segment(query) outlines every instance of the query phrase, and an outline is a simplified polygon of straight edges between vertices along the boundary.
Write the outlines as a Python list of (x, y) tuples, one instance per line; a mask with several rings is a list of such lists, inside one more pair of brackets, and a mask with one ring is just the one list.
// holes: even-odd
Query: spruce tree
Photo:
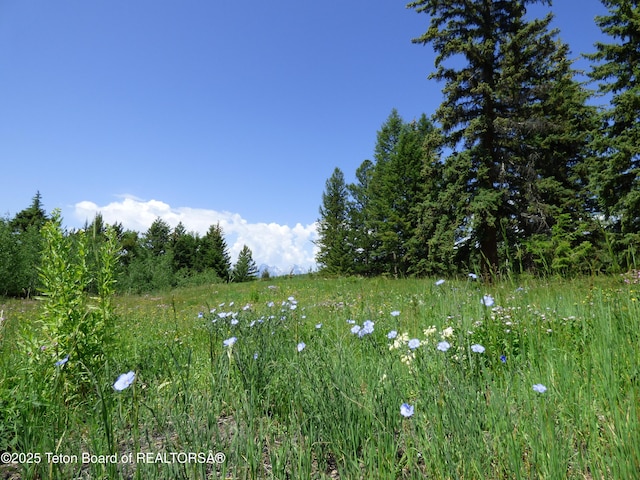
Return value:
[(339, 168), (335, 168), (330, 178), (326, 181), (325, 190), (322, 195), (322, 204), (319, 210), (320, 217), (318, 221), (318, 234), (319, 238), (316, 242), (318, 249), (316, 260), (324, 272), (331, 274), (347, 274), (352, 273), (353, 258), (351, 254), (352, 250), (349, 244), (350, 234), (348, 219), (348, 196), (343, 173)]
[(367, 227), (369, 220), (369, 211), (370, 197), (369, 188), (374, 170), (374, 163), (367, 159), (357, 168), (355, 174), (357, 182), (346, 186), (349, 195), (347, 219), (348, 217), (349, 242), (353, 267), (353, 273), (363, 275), (369, 275), (373, 273), (371, 262), (373, 237)]
[[(583, 148), (580, 138), (570, 138), (574, 111), (566, 111), (569, 103), (579, 109), (585, 98), (580, 89), (571, 84), (570, 64), (566, 61), (567, 47), (555, 39), (558, 33), (549, 29), (552, 16), (528, 21), (524, 18), (527, 5), (537, 3), (551, 5), (549, 1), (437, 0), (419, 0), (407, 6), (429, 15), (431, 20), (427, 32), (413, 42), (432, 45), (437, 53), (436, 70), (429, 78), (444, 81), (444, 101), (435, 114), (446, 140), (443, 146), (452, 151), (446, 160), (444, 176), (448, 179), (447, 196), (455, 205), (455, 244), (457, 248), (468, 249), (471, 261), (473, 244), (479, 245), (479, 258), (486, 273), (496, 272), (501, 262), (511, 258), (510, 239), (522, 234), (523, 226), (549, 233), (559, 211), (566, 208), (565, 201), (579, 185), (572, 176)], [(561, 99), (558, 85), (569, 86), (568, 99)], [(561, 152), (554, 154), (554, 141), (559, 142)], [(456, 56), (456, 62), (446, 62)]]
[(596, 17), (596, 22), (604, 34), (611, 38), (611, 43), (596, 42), (597, 52), (586, 56), (595, 62), (589, 77), (599, 82), (599, 92), (604, 95), (611, 95), (611, 105), (603, 114), (601, 132), (594, 140), (594, 146), (599, 158), (593, 170), (593, 178), (605, 213), (613, 225), (612, 231), (619, 231), (627, 235), (640, 233), (640, 48), (640, 6), (636, 0), (601, 0), (609, 14)]
[(242, 249), (239, 253), (237, 261), (233, 269), (232, 278), (233, 282), (245, 282), (253, 280), (256, 278), (258, 271), (257, 267), (253, 259), (251, 250), (247, 245), (243, 245)]
[(417, 273), (415, 267), (425, 254), (424, 245), (417, 240), (417, 230), (420, 219), (419, 205), (423, 202), (426, 185), (423, 166), (426, 157), (425, 142), (427, 138), (433, 131), (433, 127), (424, 114), (419, 120), (408, 123), (404, 122), (394, 109), (379, 133), (376, 154), (377, 161), (369, 187), (370, 200), (368, 208), (368, 225), (373, 237), (373, 256), (377, 265), (383, 272), (397, 276), (404, 276), (410, 273)]
[(229, 254), (222, 227), (218, 224), (210, 226), (205, 236), (200, 239), (197, 256), (198, 260), (197, 265), (200, 272), (208, 269), (212, 269), (220, 279), (226, 282), (230, 281), (231, 267), (231, 263)]

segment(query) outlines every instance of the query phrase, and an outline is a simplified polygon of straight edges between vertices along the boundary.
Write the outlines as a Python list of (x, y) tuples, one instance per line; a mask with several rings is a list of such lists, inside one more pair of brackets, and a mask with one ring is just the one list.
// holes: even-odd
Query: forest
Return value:
[[(473, 2), (423, 0), (410, 3), (407, 7), (430, 17), (428, 30), (412, 42), (432, 48), (438, 56), (429, 80), (441, 84), (444, 101), (435, 112), (407, 122), (395, 108), (381, 125), (371, 159), (364, 160), (355, 172), (355, 182), (347, 184), (342, 170), (336, 166), (323, 191), (318, 220), (317, 261), (320, 271), (330, 275), (417, 277), (440, 275), (482, 275), (488, 278), (504, 274), (571, 275), (624, 272), (637, 268), (636, 254), (640, 243), (640, 42), (640, 12), (636, 3), (624, 0), (602, 0), (609, 14), (594, 19), (608, 41), (594, 43), (595, 53), (584, 53), (592, 68), (587, 73), (574, 70), (568, 48), (550, 26), (553, 17), (528, 19), (526, 6), (536, 1)], [(79, 263), (96, 266), (99, 247), (112, 235), (118, 251), (117, 280), (118, 290), (135, 293), (210, 282), (246, 281), (258, 277), (251, 250), (246, 245), (233, 266), (221, 226), (213, 224), (202, 238), (179, 223), (174, 229), (159, 217), (145, 233), (125, 230), (121, 224), (107, 226), (99, 214), (81, 230), (64, 233)], [(58, 212), (47, 216), (39, 191), (28, 208), (0, 220), (0, 296), (30, 296), (38, 292), (40, 258), (44, 248), (41, 230), (47, 221), (55, 221), (63, 229)], [(588, 81), (578, 81), (579, 73), (586, 73)]]
[(580, 82), (558, 31), (550, 28), (553, 14), (537, 19), (526, 18), (526, 6), (534, 1), (476, 2), (422, 0), (410, 3), (407, 7), (430, 16), (429, 30), (412, 42), (432, 47), (438, 56), (429, 79), (441, 83), (444, 101), (432, 115), (406, 122), (394, 108), (379, 130), (372, 160), (364, 160), (355, 173), (355, 182), (346, 184), (343, 171), (337, 167), (326, 183), (320, 208), (318, 264), (332, 274), (409, 276), (475, 274), (488, 276), (528, 272), (535, 275), (567, 275), (620, 272), (635, 268), (640, 226), (640, 129), (637, 121), (640, 111), (640, 14), (636, 1), (604, 0), (609, 13), (594, 20), (610, 43), (595, 42), (594, 53), (582, 55), (591, 61), (587, 82)]
[[(49, 216), (45, 211), (41, 195), (37, 191), (30, 206), (19, 212), (12, 218), (0, 219), (0, 296), (29, 297), (40, 293), (42, 256), (52, 254), (47, 250), (51, 244), (63, 242), (65, 250), (62, 254), (71, 268), (84, 270), (88, 279), (87, 288), (90, 292), (95, 290), (96, 274), (100, 269), (102, 252), (113, 252), (118, 260), (115, 266), (116, 288), (119, 292), (136, 293), (164, 290), (175, 287), (223, 282), (242, 282), (257, 278), (258, 271), (250, 249), (245, 245), (239, 254), (236, 263), (232, 264), (223, 230), (219, 224), (211, 225), (204, 237), (188, 231), (181, 222), (173, 230), (165, 220), (157, 218), (146, 232), (141, 233), (123, 228), (122, 224), (106, 225), (99, 213), (91, 223), (86, 222), (82, 229), (69, 231), (63, 227), (59, 211), (55, 210)], [(62, 238), (55, 242), (46, 237), (43, 227), (50, 223)], [(262, 275), (268, 276), (268, 271)]]

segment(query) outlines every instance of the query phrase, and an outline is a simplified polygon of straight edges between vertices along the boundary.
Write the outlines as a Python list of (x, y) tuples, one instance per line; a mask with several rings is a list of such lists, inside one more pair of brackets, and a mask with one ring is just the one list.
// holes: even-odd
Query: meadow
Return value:
[(575, 278), (574, 280), (521, 278), (486, 285), (475, 279), (328, 279), (317, 276), (286, 277), (240, 284), (217, 284), (143, 296), (114, 296), (114, 336), (103, 365), (91, 368), (72, 357), (62, 357), (36, 371), (22, 345), (28, 333), (40, 330), (41, 307), (37, 301), (1, 300), (0, 351), (0, 478), (289, 479), (310, 478), (370, 479), (633, 479), (640, 473), (640, 287), (637, 276)]

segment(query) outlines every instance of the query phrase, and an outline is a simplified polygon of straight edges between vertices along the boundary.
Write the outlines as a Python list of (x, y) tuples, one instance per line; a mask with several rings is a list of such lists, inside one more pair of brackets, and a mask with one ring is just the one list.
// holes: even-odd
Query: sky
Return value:
[[(430, 47), (410, 43), (427, 29), (429, 17), (406, 8), (403, 0), (244, 0), (63, 0), (0, 0), (0, 216), (11, 217), (28, 206), (38, 191), (47, 212), (60, 208), (66, 228), (80, 228), (100, 211), (105, 220), (143, 233), (158, 216), (173, 226), (182, 221), (188, 231), (204, 234), (211, 224), (221, 223), (233, 263), (244, 244), (251, 248), (255, 262), (289, 270), (294, 264), (306, 269), (315, 267), (316, 224), (326, 180), (338, 166), (349, 183), (363, 160), (372, 158), (377, 132), (394, 107), (407, 122), (425, 113), (430, 116), (441, 102), (442, 84), (427, 78), (434, 68), (434, 53)], [(599, 0), (556, 0), (552, 9), (561, 39), (570, 45), (573, 56), (594, 51), (593, 43), (602, 38), (593, 16), (606, 13)], [(549, 10), (538, 6), (529, 13), (538, 17)], [(588, 63), (578, 60), (576, 67), (587, 68)]]

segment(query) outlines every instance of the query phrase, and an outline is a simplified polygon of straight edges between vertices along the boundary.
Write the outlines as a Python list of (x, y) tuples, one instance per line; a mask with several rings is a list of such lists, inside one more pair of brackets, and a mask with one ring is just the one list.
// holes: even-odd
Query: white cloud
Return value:
[(304, 269), (315, 268), (316, 246), (311, 242), (317, 238), (316, 224), (302, 225), (298, 223), (294, 227), (272, 223), (249, 223), (237, 213), (182, 207), (175, 208), (161, 201), (155, 200), (146, 201), (127, 195), (118, 201), (102, 206), (90, 201), (82, 201), (74, 205), (74, 216), (80, 222), (91, 221), (99, 212), (107, 224), (121, 223), (125, 229), (145, 232), (159, 216), (173, 228), (181, 221), (187, 231), (196, 232), (202, 236), (206, 233), (210, 226), (219, 223), (224, 232), (232, 262), (236, 261), (239, 252), (245, 244), (252, 250), (254, 260), (259, 265), (263, 263), (288, 271), (296, 264)]

